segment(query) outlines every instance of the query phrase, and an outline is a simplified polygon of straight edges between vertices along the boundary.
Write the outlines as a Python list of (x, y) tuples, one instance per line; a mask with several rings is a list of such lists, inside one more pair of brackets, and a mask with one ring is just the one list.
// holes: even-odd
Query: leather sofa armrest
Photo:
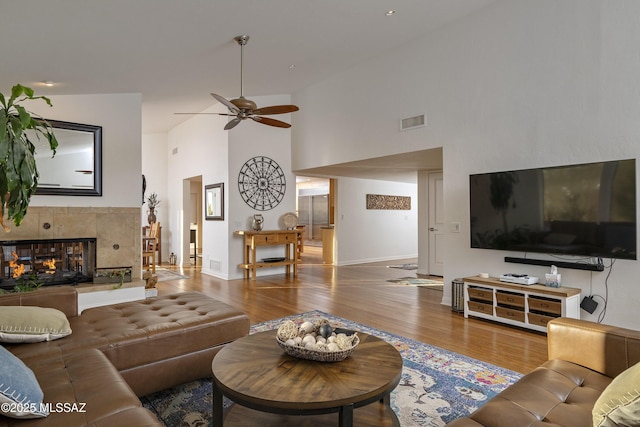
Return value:
[(446, 427), (483, 427), (483, 425), (470, 418), (459, 418), (446, 425)]
[(0, 294), (0, 306), (34, 306), (54, 308), (64, 312), (68, 318), (74, 317), (78, 315), (78, 301), (76, 289), (70, 286), (50, 286), (37, 289), (36, 291), (14, 293)]
[(548, 322), (548, 359), (560, 359), (578, 364), (613, 378), (626, 369), (640, 361), (640, 331), (633, 330), (576, 319), (558, 318)]

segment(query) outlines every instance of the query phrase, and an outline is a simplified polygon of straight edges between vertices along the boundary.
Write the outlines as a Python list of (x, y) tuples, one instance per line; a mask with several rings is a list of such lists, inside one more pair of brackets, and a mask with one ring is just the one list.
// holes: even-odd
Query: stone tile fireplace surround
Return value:
[(113, 284), (80, 283), (77, 287), (79, 313), (88, 308), (142, 299), (146, 296), (145, 283), (141, 278), (141, 208), (93, 207), (44, 207), (30, 206), (21, 227), (11, 226), (11, 232), (1, 234), (0, 240), (18, 240), (96, 238), (96, 268), (132, 266), (132, 282), (125, 283), (123, 287), (116, 289)]
[(140, 208), (96, 207), (50, 207), (30, 206), (22, 224), (18, 228), (11, 223), (11, 231), (7, 233), (0, 231), (0, 240), (16, 240), (96, 238), (96, 268), (102, 268), (132, 266), (132, 282), (140, 281), (141, 275), (141, 229)]

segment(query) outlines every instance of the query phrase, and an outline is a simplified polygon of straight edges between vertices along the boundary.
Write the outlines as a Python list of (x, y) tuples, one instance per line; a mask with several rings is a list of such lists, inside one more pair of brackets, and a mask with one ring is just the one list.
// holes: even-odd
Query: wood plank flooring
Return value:
[(371, 326), (459, 353), (522, 373), (529, 372), (547, 359), (546, 335), (478, 319), (465, 319), (462, 314), (453, 312), (450, 307), (441, 304), (442, 290), (395, 284), (386, 280), (404, 277), (415, 277), (415, 270), (389, 269), (387, 265), (411, 262), (416, 260), (403, 260), (335, 267), (322, 264), (318, 248), (306, 247), (302, 255), (303, 261), (295, 278), (280, 274), (260, 277), (255, 281), (241, 279), (228, 281), (201, 274), (199, 266), (183, 268), (166, 265), (162, 267), (174, 269), (190, 278), (161, 282), (157, 285), (159, 296), (189, 290), (199, 291), (248, 313), (252, 324), (316, 309)]

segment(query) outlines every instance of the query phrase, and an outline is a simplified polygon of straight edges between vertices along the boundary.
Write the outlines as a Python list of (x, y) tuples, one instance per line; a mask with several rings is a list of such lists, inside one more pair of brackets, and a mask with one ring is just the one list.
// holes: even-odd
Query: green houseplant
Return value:
[(39, 176), (34, 156), (35, 152), (35, 146), (30, 139), (45, 137), (54, 155), (58, 144), (51, 127), (44, 119), (26, 110), (20, 103), (29, 100), (42, 100), (52, 107), (51, 101), (47, 97), (41, 96), (34, 96), (34, 90), (18, 84), (12, 88), (11, 95), (8, 99), (0, 92), (0, 179), (1, 211), (0, 224), (6, 232), (10, 229), (4, 223), (5, 218), (19, 226), (25, 216), (32, 195), (36, 190)]

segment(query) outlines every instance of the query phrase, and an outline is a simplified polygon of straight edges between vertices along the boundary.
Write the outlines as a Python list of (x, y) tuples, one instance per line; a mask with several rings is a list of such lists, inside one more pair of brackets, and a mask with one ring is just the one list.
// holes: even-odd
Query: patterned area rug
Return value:
[(158, 282), (173, 280), (176, 280), (188, 278), (188, 276), (183, 275), (179, 273), (168, 269), (157, 267), (156, 268), (156, 272), (155, 274), (158, 278)]
[[(469, 414), (493, 396), (521, 377), (518, 373), (433, 346), (376, 329), (319, 311), (313, 311), (257, 324), (251, 327), (251, 333), (275, 329), (285, 320), (290, 319), (294, 321), (328, 319), (332, 325), (364, 332), (378, 337), (392, 344), (401, 353), (404, 366), (400, 383), (391, 395), (391, 405), (403, 427), (422, 426), (442, 426), (455, 419)], [(206, 378), (171, 389), (159, 392), (142, 398), (143, 405), (152, 411), (169, 427), (185, 426), (202, 427), (211, 426), (212, 396), (211, 378)], [(225, 408), (233, 403), (227, 400)]]
[(418, 286), (429, 287), (434, 288), (438, 288), (443, 289), (443, 282), (436, 280), (426, 279), (411, 277), (405, 277), (398, 279), (390, 279), (386, 281), (389, 282), (403, 285)]
[(418, 265), (414, 263), (407, 263), (403, 264), (390, 265), (386, 266), (389, 268), (393, 268), (407, 270), (416, 270), (418, 269)]

